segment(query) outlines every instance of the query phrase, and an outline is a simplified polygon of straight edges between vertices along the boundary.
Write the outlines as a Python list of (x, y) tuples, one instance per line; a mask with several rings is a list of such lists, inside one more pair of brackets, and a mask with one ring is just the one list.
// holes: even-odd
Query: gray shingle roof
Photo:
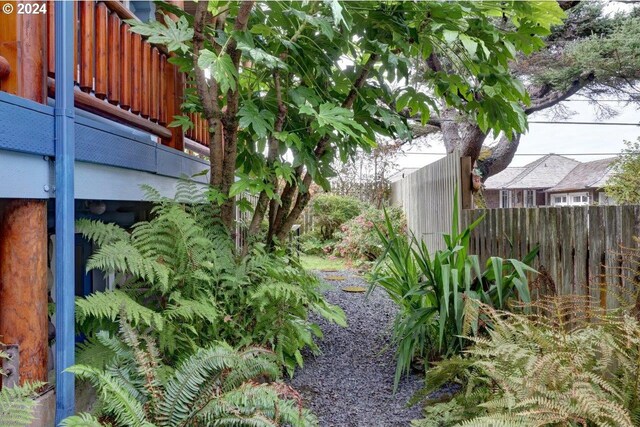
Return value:
[(511, 189), (548, 188), (557, 185), (560, 181), (566, 177), (569, 172), (575, 168), (580, 162), (563, 156), (553, 154), (549, 154), (528, 165), (525, 171), (508, 184), (507, 188)]
[(565, 178), (570, 171), (574, 169), (580, 162), (563, 156), (552, 154), (543, 156), (539, 159), (534, 161), (523, 167), (515, 168), (508, 168), (492, 177), (488, 178), (485, 184), (485, 189), (545, 189), (556, 185)]
[(489, 177), (485, 182), (485, 189), (502, 189), (527, 168), (523, 167), (508, 167), (501, 172), (495, 175)]
[(550, 192), (572, 191), (598, 188), (602, 188), (611, 174), (611, 167), (615, 158), (609, 158), (578, 164), (561, 182), (546, 191)]

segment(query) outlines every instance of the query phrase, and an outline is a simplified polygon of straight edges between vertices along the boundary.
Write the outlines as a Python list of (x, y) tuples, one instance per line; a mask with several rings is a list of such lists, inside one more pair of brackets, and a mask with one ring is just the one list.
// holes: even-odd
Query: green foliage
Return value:
[[(376, 260), (381, 256), (384, 251), (385, 245), (376, 228), (376, 224), (382, 224), (385, 220), (385, 213), (382, 209), (370, 208), (366, 208), (361, 214), (347, 222), (341, 227), (341, 231), (335, 235), (339, 240), (335, 247), (334, 253), (339, 256), (353, 261), (362, 262), (371, 262)], [(394, 233), (404, 234), (406, 227), (406, 222), (402, 210), (398, 208), (392, 207), (387, 209), (386, 214), (392, 224)], [(383, 235), (387, 236), (387, 230), (383, 229)]]
[(352, 197), (342, 196), (330, 193), (322, 193), (314, 197), (312, 204), (312, 210), (314, 225), (320, 228), (321, 238), (325, 241), (331, 239), (340, 226), (360, 213), (361, 209), (361, 205), (360, 201)]
[[(535, 1), (520, 2), (468, 1), (444, 2), (376, 1), (271, 1), (268, 8), (258, 4), (250, 10), (245, 29), (238, 29), (239, 4), (235, 2), (211, 2), (210, 12), (225, 19), (203, 29), (204, 45), (197, 62), (199, 69), (210, 71), (213, 84), (208, 95), (228, 117), (224, 120), (237, 134), (237, 172), (242, 187), (266, 192), (250, 184), (259, 182), (271, 190), (270, 199), (277, 199), (271, 180), (286, 170), (296, 170), (289, 180), (306, 194), (308, 185), (301, 186), (305, 170), (316, 183), (326, 189), (334, 160), (345, 161), (360, 150), (371, 150), (378, 136), (410, 137), (402, 109), (419, 112), (424, 124), (438, 107), (439, 100), (474, 118), (484, 131), (525, 132), (527, 125), (521, 105), (529, 102), (522, 84), (509, 72), (508, 63), (516, 59), (519, 52), (529, 53), (543, 47), (543, 37), (549, 34), (552, 25), (559, 24), (564, 15), (555, 2)], [(159, 1), (159, 10), (179, 15), (177, 23), (166, 19), (167, 30), (157, 23), (131, 22), (132, 30), (165, 44), (172, 55), (171, 61), (188, 74), (189, 83), (183, 108), (184, 112), (203, 112), (205, 103), (194, 90), (195, 75), (193, 64), (193, 17), (181, 10)], [(432, 72), (425, 76), (426, 91), (402, 84), (409, 81), (412, 60), (426, 61), (433, 52), (438, 52), (451, 72)], [(283, 129), (275, 129), (274, 119), (284, 111)], [(265, 149), (271, 137), (277, 140), (277, 152)], [(191, 126), (183, 115), (174, 124)], [(267, 159), (268, 151), (275, 155), (274, 162)]]
[(273, 353), (258, 347), (249, 347), (238, 352), (225, 343), (216, 343), (200, 349), (182, 361), (175, 369), (162, 363), (155, 341), (148, 335), (138, 333), (125, 319), (121, 316), (119, 337), (112, 337), (104, 331), (96, 336), (105, 347), (114, 347), (118, 350), (113, 359), (104, 369), (86, 365), (75, 365), (67, 370), (80, 378), (88, 380), (97, 389), (100, 408), (100, 419), (88, 414), (81, 414), (68, 418), (61, 424), (66, 427), (81, 426), (143, 426), (147, 427), (216, 425), (225, 426), (272, 426), (277, 425), (308, 426), (317, 425), (315, 418), (300, 406), (300, 402), (293, 391), (281, 384), (270, 382), (278, 378), (280, 370)]
[[(640, 59), (637, 54), (640, 44), (640, 16), (611, 16), (603, 18), (602, 5), (586, 4), (579, 6), (566, 26), (574, 40), (563, 40), (559, 48), (563, 55), (558, 55), (558, 49), (532, 58), (530, 68), (526, 70), (538, 84), (548, 84), (555, 89), (565, 90), (577, 80), (589, 76), (600, 91), (594, 91), (593, 94), (600, 93), (615, 92), (616, 88), (630, 87), (634, 92), (632, 81), (638, 78), (638, 69), (640, 69)], [(624, 98), (628, 97), (628, 93), (624, 92)], [(564, 38), (562, 34), (557, 35)]]
[(34, 411), (36, 404), (37, 390), (42, 387), (43, 383), (35, 383), (31, 382), (21, 386), (5, 387), (0, 391), (0, 427), (17, 427), (30, 425), (34, 419)]
[[(0, 427), (18, 427), (30, 425), (34, 419), (34, 410), (36, 406), (36, 401), (34, 400), (38, 394), (37, 392), (44, 384), (40, 382), (30, 382), (20, 386), (8, 387), (3, 387), (0, 391)], [(0, 349), (0, 383), (2, 376), (7, 375), (2, 369), (2, 360), (9, 357), (7, 353)]]
[(516, 314), (499, 311), (483, 304), (479, 307), (482, 317), (488, 325), (488, 334), (481, 338), (470, 338), (474, 342), (463, 355), (439, 362), (427, 372), (423, 396), (449, 382), (459, 382), (463, 387), (449, 402), (428, 402), (425, 411), (426, 419), (414, 423), (415, 427), (440, 426), (589, 426), (630, 427), (640, 424), (640, 325), (637, 319), (622, 312), (606, 312), (588, 307), (598, 307), (597, 303), (581, 297), (567, 296), (544, 299), (534, 304), (535, 315)]
[(619, 203), (624, 204), (640, 204), (640, 137), (636, 142), (625, 141), (626, 147), (620, 157), (613, 163), (613, 172), (606, 185), (605, 190), (607, 194)]
[(307, 232), (301, 235), (298, 239), (302, 252), (307, 255), (322, 255), (325, 253), (325, 249), (332, 251), (336, 241), (333, 239), (327, 241), (322, 239), (316, 231)]
[[(408, 240), (404, 233), (398, 233), (387, 215), (384, 228), (377, 231), (386, 250), (370, 276), (372, 289), (380, 285), (400, 308), (394, 323), (393, 339), (397, 347), (396, 387), (402, 375), (409, 372), (415, 356), (431, 359), (438, 355), (450, 355), (461, 351), (464, 345), (464, 337), (469, 327), (476, 333), (479, 327), (478, 317), (469, 316), (475, 305), (482, 303), (505, 309), (514, 299), (531, 302), (526, 271), (534, 271), (527, 265), (537, 253), (536, 249), (523, 261), (491, 257), (482, 271), (477, 255), (469, 255), (470, 234), (483, 217), (462, 231), (458, 232), (458, 203), (454, 202), (451, 234), (442, 236), (447, 249), (435, 251), (432, 256), (425, 243), (412, 235)], [(468, 315), (465, 323), (465, 306)]]
[(101, 329), (115, 334), (119, 313), (124, 312), (133, 325), (141, 330), (151, 328), (158, 338), (160, 349), (165, 357), (175, 361), (216, 340), (223, 340), (235, 345), (258, 344), (272, 348), (291, 373), (296, 365), (302, 365), (301, 349), (307, 346), (316, 351), (313, 338), (321, 335), (319, 327), (308, 319), (309, 312), (315, 312), (340, 324), (345, 324), (344, 314), (339, 307), (327, 303), (318, 289), (319, 280), (303, 270), (297, 262), (283, 253), (269, 254), (258, 244), (244, 257), (236, 258), (234, 244), (214, 219), (213, 206), (203, 202), (205, 195), (196, 191), (193, 184), (182, 182), (175, 200), (160, 198), (152, 189), (147, 190), (156, 201), (151, 220), (137, 223), (130, 233), (109, 224), (86, 220), (77, 221), (77, 230), (96, 244), (97, 249), (90, 259), (87, 268), (116, 274), (117, 290), (101, 292), (77, 299), (76, 310), (79, 329), (89, 337), (89, 342), (80, 347), (79, 359), (91, 360), (85, 353), (101, 364), (111, 357), (104, 354), (95, 358), (104, 348), (94, 337)]
[(312, 270), (342, 270), (346, 269), (345, 263), (341, 259), (334, 257), (320, 257), (316, 256), (300, 255), (300, 263), (305, 269)]

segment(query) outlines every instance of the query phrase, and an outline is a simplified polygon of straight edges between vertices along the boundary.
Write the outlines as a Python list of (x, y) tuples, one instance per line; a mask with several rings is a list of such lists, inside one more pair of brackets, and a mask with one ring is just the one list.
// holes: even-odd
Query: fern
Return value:
[(32, 382), (21, 386), (5, 387), (0, 391), (0, 427), (16, 427), (30, 425), (34, 418), (34, 410), (36, 406), (36, 401), (34, 400), (37, 395), (36, 391), (44, 385), (39, 382)]
[[(85, 220), (78, 222), (78, 230), (87, 238), (95, 243), (97, 249), (90, 259), (88, 268), (116, 274), (117, 289), (76, 299), (77, 317), (80, 330), (90, 338), (88, 344), (80, 346), (79, 360), (91, 360), (91, 354), (100, 350), (100, 344), (92, 337), (101, 329), (113, 334), (118, 330), (117, 321), (121, 311), (137, 329), (151, 328), (157, 340), (160, 352), (169, 359), (176, 361), (215, 341), (225, 341), (235, 346), (255, 344), (271, 348), (290, 372), (302, 363), (301, 348), (317, 349), (313, 339), (321, 335), (319, 328), (308, 319), (310, 312), (315, 312), (331, 321), (346, 325), (344, 313), (338, 307), (328, 304), (318, 289), (319, 281), (305, 272), (298, 264), (282, 253), (268, 253), (263, 246), (256, 244), (247, 256), (241, 258), (236, 255), (233, 241), (213, 218), (215, 209), (210, 203), (202, 203), (206, 195), (192, 183), (180, 182), (175, 199), (165, 198), (151, 188), (144, 189), (154, 202), (151, 220), (135, 224), (130, 233), (114, 225)], [(104, 367), (105, 358), (97, 357), (95, 367)]]
[(134, 299), (121, 290), (115, 290), (95, 293), (76, 301), (76, 320), (81, 323), (91, 317), (101, 319), (106, 319), (115, 322), (122, 311), (124, 311), (129, 319), (135, 324), (141, 323), (147, 326), (152, 326), (161, 331), (164, 321), (161, 315), (139, 303)]
[[(445, 425), (468, 426), (515, 426), (548, 425), (629, 427), (637, 425), (640, 406), (640, 322), (623, 311), (607, 311), (599, 309), (596, 304), (585, 304), (585, 297), (567, 296), (542, 299), (532, 305), (533, 312), (529, 315), (501, 312), (484, 305), (479, 307), (479, 313), (488, 326), (488, 336), (469, 338), (474, 343), (463, 356), (439, 362), (427, 372), (425, 388), (414, 400), (420, 400), (447, 382), (463, 383), (463, 389), (448, 402), (435, 403), (429, 402), (425, 408), (426, 419), (414, 422), (416, 426)], [(579, 305), (585, 312), (575, 312)]]
[(81, 414), (73, 416), (67, 418), (60, 423), (61, 427), (101, 427), (103, 426), (97, 418), (89, 414), (81, 413)]
[(125, 241), (129, 239), (128, 233), (123, 229), (115, 224), (103, 223), (96, 220), (80, 219), (76, 221), (76, 232), (83, 234), (88, 239), (92, 241), (99, 247), (110, 243), (123, 240)]
[[(41, 382), (28, 382), (22, 385), (10, 387), (3, 387), (0, 391), (0, 427), (18, 427), (30, 425), (34, 418), (34, 410), (37, 404), (34, 399), (38, 396), (37, 391), (45, 385)], [(1, 377), (7, 375), (1, 368), (3, 359), (8, 359), (9, 355), (4, 351), (0, 350), (0, 383)], [(0, 348), (2, 347), (2, 343), (0, 343)]]
[(67, 427), (84, 426), (90, 427), (103, 425), (100, 420), (114, 426), (169, 427), (208, 425), (235, 425), (240, 426), (269, 425), (312, 426), (317, 424), (315, 418), (300, 406), (299, 396), (286, 386), (276, 383), (258, 381), (277, 379), (280, 371), (272, 352), (254, 346), (238, 352), (226, 343), (217, 343), (207, 348), (201, 348), (182, 362), (168, 378), (161, 380), (166, 367), (162, 362), (153, 339), (145, 334), (139, 334), (126, 320), (120, 320), (119, 344), (110, 346), (117, 348), (116, 356), (105, 370), (79, 364), (67, 370), (80, 377), (89, 380), (97, 390), (102, 413), (99, 418), (86, 414), (79, 414), (64, 421), (62, 425)]

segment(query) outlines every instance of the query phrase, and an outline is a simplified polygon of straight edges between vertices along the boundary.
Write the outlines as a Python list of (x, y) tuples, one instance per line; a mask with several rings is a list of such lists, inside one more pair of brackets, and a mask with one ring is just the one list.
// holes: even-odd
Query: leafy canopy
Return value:
[[(310, 2), (290, 1), (258, 2), (251, 10), (246, 29), (239, 30), (234, 27), (242, 2), (209, 1), (209, 10), (213, 16), (223, 16), (227, 25), (206, 26), (204, 47), (199, 53), (197, 66), (210, 74), (209, 86), (217, 85), (220, 96), (213, 100), (223, 112), (235, 98), (229, 95), (238, 91), (240, 107), (235, 117), (237, 128), (237, 170), (243, 189), (259, 192), (270, 186), (271, 198), (277, 198), (274, 177), (300, 186), (302, 174), (292, 172), (297, 166), (308, 172), (316, 183), (327, 189), (334, 159), (347, 160), (360, 148), (367, 150), (374, 146), (377, 135), (408, 137), (405, 121), (397, 112), (406, 109), (420, 113), (423, 124), (436, 107), (435, 98), (442, 98), (450, 105), (473, 116), (484, 131), (524, 132), (527, 126), (522, 106), (529, 101), (523, 85), (510, 75), (508, 65), (519, 52), (529, 53), (543, 46), (542, 38), (550, 33), (551, 26), (561, 22), (563, 13), (554, 1), (458, 1), (454, 2), (348, 1), (327, 0)], [(193, 58), (193, 17), (168, 4), (160, 3), (161, 8), (180, 17), (176, 23), (165, 19), (165, 24), (132, 22), (133, 30), (162, 43), (175, 55), (169, 60), (189, 74), (190, 84), (183, 107), (185, 112), (203, 112), (203, 98), (196, 93)], [(423, 92), (407, 85), (413, 59), (427, 60), (435, 49), (446, 52), (445, 61), (455, 67), (457, 73), (433, 72), (427, 78), (429, 91)], [(276, 162), (267, 159), (266, 148), (271, 136), (276, 139)], [(277, 118), (282, 111), (286, 111), (281, 129), (276, 126)], [(188, 125), (188, 119), (178, 116), (174, 125)], [(242, 57), (235, 67), (233, 56), (238, 49)], [(357, 90), (359, 79), (365, 80)]]

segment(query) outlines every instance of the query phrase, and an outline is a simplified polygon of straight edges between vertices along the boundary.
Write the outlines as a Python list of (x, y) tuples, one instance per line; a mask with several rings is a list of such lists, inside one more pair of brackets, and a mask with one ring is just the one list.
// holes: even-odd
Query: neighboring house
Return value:
[(531, 207), (548, 205), (547, 190), (559, 184), (580, 162), (560, 155), (550, 154), (522, 167), (507, 168), (495, 176), (489, 177), (485, 183), (484, 195), (487, 208)]
[(603, 189), (612, 172), (612, 165), (615, 158), (608, 158), (579, 164), (561, 181), (555, 186), (546, 190), (551, 206), (585, 205), (592, 204), (612, 204), (613, 202), (606, 194)]

